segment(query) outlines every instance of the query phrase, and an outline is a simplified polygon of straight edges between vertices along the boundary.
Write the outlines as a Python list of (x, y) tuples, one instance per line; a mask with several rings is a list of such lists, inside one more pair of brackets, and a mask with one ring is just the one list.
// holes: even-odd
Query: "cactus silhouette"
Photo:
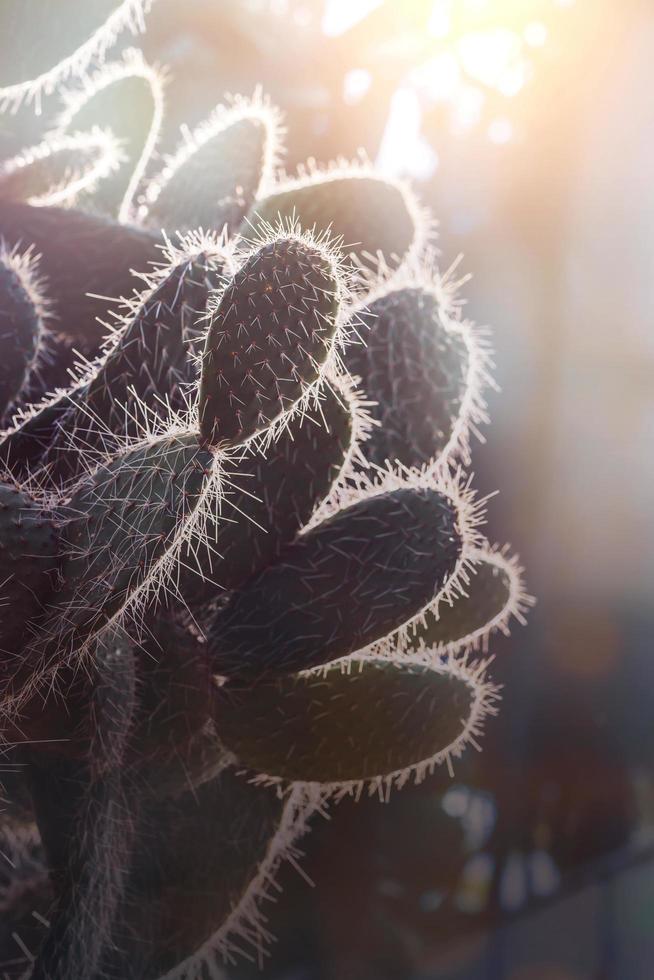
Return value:
[[(97, 67), (120, 29), (139, 26), (149, 3), (88, 4), (99, 20), (79, 42), (63, 38), (60, 65), (8, 64), (0, 103), (56, 101), (58, 125), (37, 145), (0, 165), (0, 724), (4, 754), (18, 766), (4, 790), (22, 817), (0, 815), (1, 840), (16, 842), (15, 877), (4, 875), (0, 902), (9, 922), (20, 923), (25, 891), (54, 896), (49, 921), (23, 975), (54, 980), (218, 977), (222, 961), (268, 940), (261, 905), (284, 858), (295, 860), (310, 817), (345, 794), (386, 793), (457, 759), (496, 710), (498, 693), (476, 651), (530, 606), (517, 559), (483, 540), (483, 510), (461, 468), (470, 460), (470, 437), (485, 420), (484, 389), (491, 382), (487, 337), (460, 317), (453, 279), (438, 272), (430, 245), (433, 223), (407, 186), (386, 180), (363, 161), (282, 174), (282, 115), (258, 92), (218, 107), (161, 166), (152, 155), (163, 120), (160, 75), (133, 50), (107, 68)], [(29, 8), (12, 2), (9, 22), (20, 36), (29, 28)], [(126, 125), (137, 91), (148, 126)]]

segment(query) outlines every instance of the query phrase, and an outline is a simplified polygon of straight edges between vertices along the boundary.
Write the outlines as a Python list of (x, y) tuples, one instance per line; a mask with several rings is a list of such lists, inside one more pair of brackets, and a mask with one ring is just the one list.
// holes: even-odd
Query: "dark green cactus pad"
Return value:
[(141, 445), (101, 467), (79, 485), (66, 507), (63, 534), (66, 555), (62, 563), (62, 587), (52, 601), (57, 607), (48, 634), (49, 645), (71, 650), (103, 628), (122, 608), (171, 546), (176, 535), (192, 515), (212, 469), (213, 455), (198, 446), (195, 434), (183, 436), (164, 436)]
[[(73, 395), (73, 402), (59, 419), (41, 464), (48, 468), (50, 480), (63, 482), (76, 478), (85, 462), (71, 449), (76, 445), (84, 447), (85, 455), (115, 451), (116, 437), (137, 439), (146, 408), (149, 422), (156, 416), (167, 418), (170, 412), (184, 408), (184, 388), (195, 379), (196, 367), (190, 355), (190, 347), (197, 334), (196, 323), (204, 313), (209, 292), (219, 279), (215, 264), (205, 254), (183, 260), (166, 275), (162, 282), (147, 295), (90, 381)], [(71, 402), (69, 394), (64, 392), (60, 400)]]
[(29, 635), (29, 623), (39, 615), (55, 584), (55, 577), (60, 549), (59, 535), (52, 520), (37, 503), (11, 485), (0, 484), (0, 662), (7, 664), (6, 655), (17, 658), (22, 643)]
[(367, 780), (410, 769), (444, 753), (463, 734), (471, 714), (475, 693), (470, 681), (458, 675), (423, 664), (375, 659), (354, 661), (348, 674), (337, 664), (322, 672), (289, 676), (242, 689), (224, 688), (218, 692), (215, 710), (216, 726), (222, 741), (243, 766), (278, 780), (327, 783)]
[(439, 457), (448, 446), (462, 411), (468, 388), (469, 352), (463, 333), (445, 321), (436, 296), (426, 288), (414, 286), (391, 291), (378, 298), (363, 312), (362, 320), (369, 329), (360, 331), (364, 344), (351, 344), (346, 353), (348, 370), (361, 378), (362, 390), (376, 404), (370, 407), (371, 414), (382, 424), (373, 428), (364, 450), (366, 457), (375, 464), (383, 465), (386, 460), (398, 460), (408, 466), (422, 465)]
[(0, 418), (19, 392), (28, 374), (37, 352), (41, 327), (41, 319), (33, 298), (28, 291), (28, 285), (11, 257), (0, 252)]
[(201, 125), (188, 146), (183, 146), (169, 162), (163, 173), (152, 181), (147, 195), (148, 223), (156, 229), (164, 228), (170, 232), (198, 228), (222, 230), (225, 226), (234, 233), (256, 197), (267, 160), (271, 153), (270, 141), (273, 137), (263, 116), (249, 115), (240, 118), (237, 111), (223, 112), (224, 119), (219, 116)]
[(200, 432), (205, 442), (211, 445), (237, 444), (270, 424), (294, 405), (318, 378), (333, 348), (337, 334), (340, 299), (340, 287), (332, 260), (324, 251), (296, 238), (290, 237), (269, 242), (250, 255), (227, 286), (211, 319), (203, 357), (199, 401)]
[(131, 272), (151, 272), (152, 263), (161, 261), (160, 239), (145, 230), (113, 222), (108, 219), (78, 211), (55, 208), (32, 207), (28, 204), (0, 201), (0, 235), (10, 247), (20, 243), (24, 246), (33, 245), (40, 256), (40, 272), (48, 282), (49, 296), (58, 331), (75, 339), (78, 347), (95, 350), (107, 332), (107, 328), (95, 320), (99, 316), (106, 321), (111, 301), (122, 296), (130, 297), (139, 282)]
[(83, 186), (93, 186), (107, 178), (118, 165), (118, 146), (112, 134), (96, 129), (91, 132), (66, 135), (46, 141), (23, 152), (20, 156), (0, 165), (0, 200), (28, 203), (38, 205), (49, 205), (79, 202), (79, 192)]
[(440, 602), (436, 617), (433, 612), (427, 612), (425, 625), (418, 624), (413, 634), (408, 637), (408, 646), (412, 648), (456, 646), (472, 642), (489, 631), (494, 624), (505, 623), (512, 613), (520, 613), (520, 596), (516, 596), (516, 578), (519, 573), (507, 562), (480, 555), (478, 562), (471, 568), (469, 581), (464, 588), (467, 594), (454, 597), (453, 605)]
[(337, 239), (342, 239), (342, 249), (347, 254), (353, 253), (364, 265), (376, 268), (379, 253), (383, 254), (388, 265), (392, 267), (399, 265), (421, 235), (418, 211), (403, 189), (377, 176), (354, 170), (346, 175), (317, 174), (255, 202), (241, 231), (244, 235), (260, 230), (267, 222), (275, 226), (279, 220), (297, 220), (303, 229), (328, 232)]
[[(62, 755), (43, 754), (38, 746), (25, 749), (24, 766), (30, 789), (34, 813), (50, 872), (52, 889), (55, 897), (55, 907), (61, 907), (63, 894), (69, 889), (69, 871), (86, 803), (86, 794), (89, 784), (88, 763), (87, 759), (71, 759)], [(43, 935), (44, 945), (50, 943), (49, 930)], [(38, 980), (46, 980), (48, 973), (35, 974)], [(75, 909), (71, 903), (70, 909), (71, 915)], [(52, 905), (47, 914), (52, 914)]]
[(144, 805), (134, 853), (134, 864), (113, 939), (115, 948), (108, 951), (100, 975), (114, 978), (137, 977), (141, 980), (155, 980), (185, 959), (194, 955), (204, 943), (211, 939), (238, 905), (266, 857), (282, 819), (284, 803), (273, 790), (250, 785), (232, 770), (225, 770), (216, 778), (173, 799)]
[(400, 489), (367, 498), (338, 513), (300, 537), (283, 550), (279, 560), (252, 578), (216, 615), (209, 632), (209, 652), (216, 672), (231, 677), (261, 677), (267, 673), (289, 673), (335, 660), (378, 641), (417, 615), (442, 589), (455, 570), (463, 548), (456, 507), (448, 497), (433, 489)]
[(253, 575), (278, 557), (282, 549), (310, 519), (316, 507), (329, 493), (346, 459), (352, 435), (352, 415), (344, 397), (327, 388), (319, 405), (292, 420), (276, 441), (263, 453), (247, 453), (223, 464), (224, 496), (218, 521), (207, 528), (207, 548), (181, 556), (180, 591), (191, 606), (202, 605), (219, 595), (221, 591), (239, 588)]

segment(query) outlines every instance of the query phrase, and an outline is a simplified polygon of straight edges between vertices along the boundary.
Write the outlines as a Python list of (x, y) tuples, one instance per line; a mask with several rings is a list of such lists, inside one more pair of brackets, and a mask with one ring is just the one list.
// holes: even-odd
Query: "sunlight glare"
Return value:
[(495, 119), (489, 124), (488, 131), (488, 136), (491, 142), (495, 144), (500, 145), (510, 142), (513, 136), (513, 125), (509, 119), (503, 117)]
[(389, 176), (406, 176), (423, 180), (432, 176), (438, 165), (438, 157), (433, 149), (421, 134), (422, 111), (417, 93), (414, 88), (406, 86), (397, 89), (392, 98), (389, 114), (376, 161), (377, 170)]
[(540, 22), (532, 22), (525, 28), (524, 37), (527, 44), (533, 47), (541, 47), (546, 43), (548, 36), (548, 31), (546, 26)]
[(519, 37), (512, 31), (500, 28), (492, 31), (471, 33), (462, 37), (457, 45), (463, 67), (470, 77), (489, 87), (499, 90), (504, 79), (522, 63), (522, 45)]
[(461, 73), (458, 60), (452, 52), (444, 51), (443, 53), (417, 67), (412, 74), (412, 79), (419, 88), (424, 90), (427, 97), (434, 102), (449, 101), (454, 99), (459, 89), (461, 82)]
[(447, 37), (451, 29), (451, 12), (449, 0), (434, 0), (428, 25), (428, 32), (435, 38), (443, 38)]
[(325, 35), (335, 37), (345, 33), (361, 21), (377, 8), (381, 6), (382, 0), (326, 0), (322, 23), (322, 30)]
[(346, 72), (343, 82), (343, 97), (346, 104), (350, 105), (354, 105), (360, 102), (369, 90), (372, 83), (372, 75), (367, 69), (355, 68)]

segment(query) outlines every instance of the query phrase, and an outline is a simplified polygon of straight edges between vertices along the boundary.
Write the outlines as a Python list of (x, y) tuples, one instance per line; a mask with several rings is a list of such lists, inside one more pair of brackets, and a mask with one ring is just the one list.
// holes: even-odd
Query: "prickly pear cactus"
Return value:
[[(454, 761), (480, 734), (498, 699), (484, 659), (491, 633), (522, 619), (529, 604), (517, 559), (483, 540), (483, 512), (462, 469), (470, 460), (470, 437), (485, 420), (484, 387), (490, 383), (487, 339), (460, 315), (452, 279), (439, 275), (431, 249), (432, 223), (407, 186), (386, 181), (363, 161), (282, 174), (282, 117), (259, 92), (219, 107), (161, 166), (153, 152), (163, 123), (162, 76), (135, 51), (100, 66), (119, 30), (139, 26), (149, 3), (88, 3), (89, 36), (64, 38), (60, 65), (7, 64), (0, 99), (9, 107), (38, 99), (56, 122), (36, 146), (0, 163), (0, 712), (3, 750), (15, 768), (4, 789), (12, 804), (0, 823), (17, 856), (0, 894), (3, 915), (19, 929), (28, 895), (42, 909), (38, 936), (32, 922), (20, 975), (40, 980), (195, 978), (219, 975), (221, 961), (269, 939), (260, 907), (284, 858), (295, 860), (311, 815), (346, 794), (387, 793)], [(28, 29), (30, 3), (9, 1), (9, 24), (18, 34)], [(130, 108), (137, 102), (142, 125), (131, 126)]]

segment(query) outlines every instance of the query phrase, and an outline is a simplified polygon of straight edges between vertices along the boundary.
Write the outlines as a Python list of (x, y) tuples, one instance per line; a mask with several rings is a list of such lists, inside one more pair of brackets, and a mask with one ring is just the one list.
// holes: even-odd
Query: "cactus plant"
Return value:
[[(529, 606), (518, 561), (487, 544), (479, 532), (484, 513), (459, 465), (469, 462), (469, 436), (485, 418), (483, 388), (490, 380), (486, 339), (459, 315), (452, 278), (439, 276), (430, 247), (431, 222), (406, 186), (388, 182), (362, 162), (320, 170), (311, 164), (292, 179), (281, 173), (281, 117), (259, 93), (219, 108), (157, 172), (152, 156), (161, 105), (145, 137), (82, 180), (91, 147), (114, 146), (132, 81), (153, 79), (137, 54), (80, 82), (56, 128), (35, 150), (0, 167), (0, 418), (4, 419), (0, 445), (0, 719), (5, 751), (23, 767), (11, 793), (29, 795), (28, 840), (41, 847), (56, 899), (29, 976), (54, 980), (218, 976), (220, 961), (268, 938), (260, 908), (283, 858), (294, 859), (311, 814), (347, 793), (386, 793), (458, 757), (496, 708), (497, 692), (474, 650)], [(3, 91), (6, 102), (45, 92), (86, 63), (84, 53)], [(70, 135), (78, 119), (95, 140)], [(94, 35), (95, 54), (108, 45)]]

